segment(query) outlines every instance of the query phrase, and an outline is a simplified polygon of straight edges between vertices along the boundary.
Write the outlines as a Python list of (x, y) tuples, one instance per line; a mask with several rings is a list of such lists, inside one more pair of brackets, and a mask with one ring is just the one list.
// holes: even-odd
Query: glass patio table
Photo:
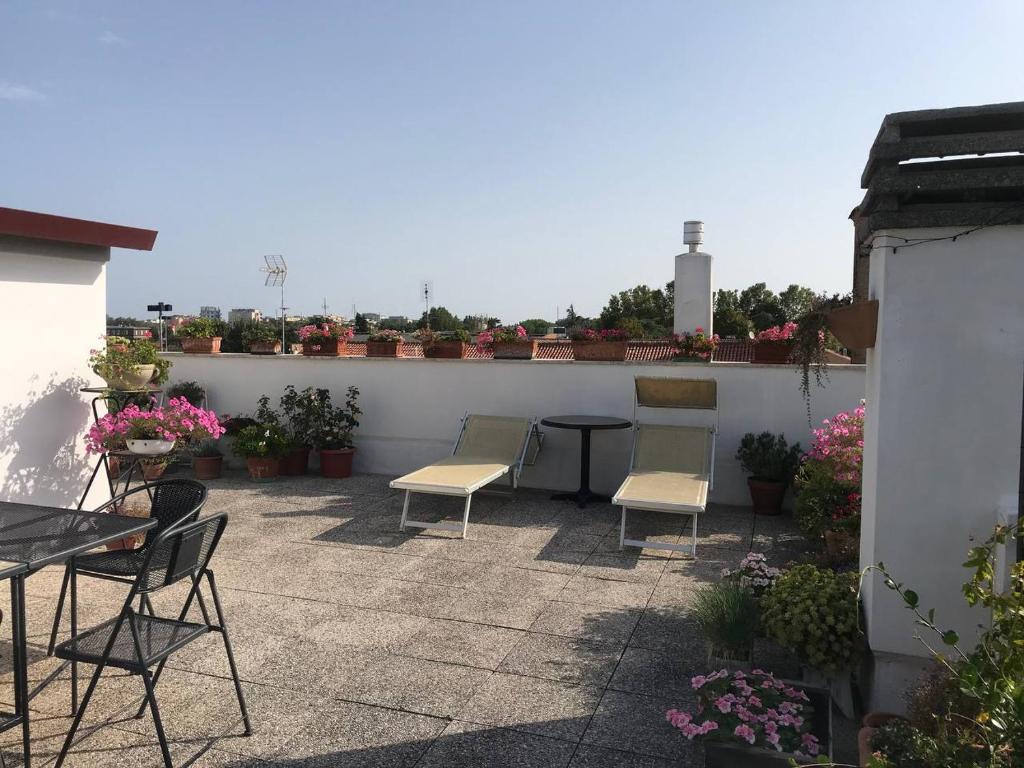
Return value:
[[(0, 732), (21, 724), (23, 733), (24, 765), (30, 767), (29, 722), (28, 703), (37, 693), (57, 676), (63, 667), (50, 674), (31, 694), (27, 687), (27, 651), (24, 582), (27, 577), (49, 565), (66, 563), (77, 556), (114, 541), (145, 532), (156, 525), (156, 520), (0, 501), (0, 579), (8, 578), (11, 582), (12, 638), (14, 649), (15, 714), (7, 716), (0, 715)], [(71, 637), (77, 634), (77, 607), (72, 590), (71, 621)], [(77, 702), (77, 665), (72, 663), (72, 700), (74, 709)]]

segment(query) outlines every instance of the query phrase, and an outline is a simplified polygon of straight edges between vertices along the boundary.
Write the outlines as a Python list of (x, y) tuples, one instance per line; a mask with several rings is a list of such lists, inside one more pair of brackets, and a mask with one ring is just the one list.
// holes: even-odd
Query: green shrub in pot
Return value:
[(786, 489), (796, 473), (800, 463), (801, 448), (799, 444), (789, 445), (784, 435), (765, 431), (757, 435), (750, 433), (745, 434), (736, 453), (736, 457), (744, 471), (749, 474), (748, 483), (754, 510), (758, 514), (776, 515), (780, 514)]

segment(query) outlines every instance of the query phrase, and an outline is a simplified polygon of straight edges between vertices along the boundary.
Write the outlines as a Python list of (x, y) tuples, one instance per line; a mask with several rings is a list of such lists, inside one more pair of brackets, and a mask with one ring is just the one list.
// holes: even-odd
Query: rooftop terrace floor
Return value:
[[(701, 521), (697, 560), (654, 550), (618, 551), (618, 509), (600, 503), (581, 510), (536, 491), (521, 491), (517, 497), (475, 496), (467, 541), (445, 532), (398, 533), (401, 493), (388, 489), (388, 477), (363, 474), (341, 482), (306, 476), (257, 485), (237, 474), (212, 482), (207, 511), (228, 510), (231, 522), (213, 561), (256, 733), (245, 738), (220, 638), (210, 634), (175, 655), (156, 692), (176, 765), (246, 768), (501, 766), (662, 768), (703, 765), (701, 750), (664, 721), (665, 709), (693, 707), (695, 698), (688, 679), (705, 670), (706, 649), (687, 612), (696, 589), (739, 561), (750, 547), (752, 516), (748, 509), (713, 506)], [(103, 678), (66, 766), (161, 766), (152, 718), (132, 718), (143, 693), (141, 681), (112, 671)], [(40, 681), (56, 664), (44, 653), (63, 571), (51, 567), (27, 580), (31, 681)], [(33, 701), (34, 765), (51, 765), (69, 726), (70, 683), (62, 677)], [(752, 547), (781, 565), (806, 546), (788, 516), (758, 519)], [(115, 616), (125, 592), (122, 586), (84, 577), (79, 581), (82, 628)], [(680, 542), (684, 518), (631, 515), (630, 535)], [(460, 500), (415, 496), (419, 518), (461, 517)], [(762, 643), (755, 650), (755, 663), (786, 677), (799, 673), (793, 659)], [(8, 765), (20, 765), (19, 731), (9, 731), (0, 741)], [(178, 611), (185, 593), (166, 589), (155, 605), (161, 615)], [(837, 756), (851, 762), (849, 723), (839, 730)], [(0, 644), (8, 684), (10, 639)]]

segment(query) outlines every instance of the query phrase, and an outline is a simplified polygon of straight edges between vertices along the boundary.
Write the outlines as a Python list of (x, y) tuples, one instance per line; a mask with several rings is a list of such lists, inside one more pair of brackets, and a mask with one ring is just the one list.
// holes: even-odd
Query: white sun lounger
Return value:
[[(698, 515), (705, 511), (709, 491), (713, 488), (716, 427), (712, 426), (682, 426), (642, 423), (634, 417), (634, 443), (629, 474), (612, 499), (612, 503), (621, 506), (620, 549), (629, 546), (687, 552), (695, 557), (696, 552)], [(635, 408), (673, 408), (717, 411), (717, 389), (715, 380), (637, 377), (635, 384)], [(626, 538), (627, 517), (629, 509), (688, 515), (692, 522), (690, 544), (663, 543)]]
[[(400, 530), (404, 531), (408, 527), (457, 531), (465, 539), (472, 497), (476, 491), (506, 475), (510, 476), (511, 489), (516, 490), (532, 437), (537, 434), (536, 419), (472, 414), (464, 417), (461, 431), (451, 456), (392, 481), (389, 487), (405, 490)], [(462, 523), (428, 522), (408, 519), (411, 493), (423, 493), (465, 497)]]

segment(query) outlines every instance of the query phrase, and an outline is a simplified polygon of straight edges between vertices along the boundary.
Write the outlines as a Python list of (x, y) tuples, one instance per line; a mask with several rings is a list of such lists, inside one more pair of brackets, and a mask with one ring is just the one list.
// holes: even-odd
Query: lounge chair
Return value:
[[(709, 492), (713, 487), (716, 426), (683, 426), (643, 423), (636, 416), (636, 409), (648, 408), (695, 409), (717, 413), (717, 385), (714, 379), (688, 379), (637, 377), (635, 381), (634, 422), (634, 441), (629, 474), (613, 497), (612, 503), (621, 506), (620, 549), (628, 546), (686, 552), (696, 556), (698, 515), (705, 511)], [(630, 509), (688, 515), (692, 522), (692, 540), (686, 544), (661, 543), (626, 538), (627, 516)]]
[[(462, 427), (451, 456), (392, 481), (389, 487), (405, 490), (400, 530), (404, 531), (408, 527), (455, 531), (466, 537), (472, 496), (475, 492), (508, 474), (512, 490), (516, 489), (531, 442), (536, 435), (538, 448), (540, 440), (536, 419), (469, 414), (462, 419)], [(465, 497), (462, 523), (428, 522), (409, 519), (408, 515), (411, 496), (413, 492)]]

